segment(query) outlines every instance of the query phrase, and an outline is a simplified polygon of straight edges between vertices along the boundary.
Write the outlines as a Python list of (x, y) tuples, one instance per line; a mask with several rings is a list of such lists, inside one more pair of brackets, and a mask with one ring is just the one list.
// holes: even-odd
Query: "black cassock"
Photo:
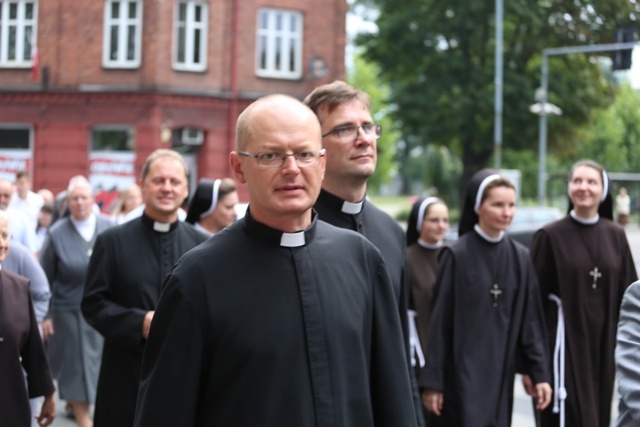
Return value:
[[(614, 355), (616, 332), (620, 305), (625, 290), (637, 277), (633, 259), (624, 230), (608, 219), (600, 218), (596, 224), (588, 225), (582, 224), (569, 216), (541, 229), (534, 237), (531, 253), (538, 276), (548, 331), (550, 349), (554, 349), (558, 319), (558, 305), (547, 297), (552, 293), (561, 299), (564, 316), (566, 352), (565, 361), (565, 386), (567, 393), (565, 408), (565, 426), (609, 426), (615, 372), (614, 365)], [(553, 414), (551, 406), (543, 412), (543, 426), (559, 425), (559, 415)]]
[(533, 266), (525, 247), (506, 236), (498, 243), (490, 243), (471, 230), (450, 246), (442, 249), (438, 269), (433, 308), (428, 331), (426, 362), (419, 379), (419, 386), (444, 392), (443, 414), (429, 422), (428, 426), (488, 426), (501, 427), (510, 425), (513, 400), (513, 391), (517, 357), (522, 356), (524, 370), (531, 375), (535, 383), (550, 381), (542, 308)]
[[(365, 199), (359, 204), (350, 203), (322, 189), (314, 207), (317, 211), (320, 219), (338, 227), (355, 231), (363, 235), (379, 249), (383, 256), (390, 275), (398, 310), (401, 320), (403, 337), (406, 349), (407, 361), (409, 360), (409, 332), (407, 314), (409, 306), (409, 285), (405, 252), (406, 250), (405, 235), (400, 225), (387, 214)], [(414, 405), (418, 422), (422, 425), (422, 406), (417, 390), (415, 377), (412, 372), (412, 379), (414, 390)]]
[(205, 240), (207, 236), (195, 230), (191, 225), (178, 221), (171, 224), (159, 224), (144, 215), (119, 226), (108, 229), (97, 237), (87, 272), (87, 283), (81, 307), (87, 322), (105, 337), (98, 383), (94, 418), (96, 427), (119, 427), (132, 426), (145, 340), (141, 337), (143, 320), (147, 311), (154, 310), (159, 300), (163, 279), (181, 255)]
[(304, 242), (286, 243), (291, 236), (269, 228), (253, 220), (246, 216), (185, 256), (168, 277), (152, 326), (144, 357), (135, 426), (263, 426), (267, 427), (344, 426), (415, 426), (409, 375), (404, 359), (399, 320), (387, 272), (379, 252), (361, 236), (316, 220), (302, 233), (295, 233), (298, 238), (304, 236)]

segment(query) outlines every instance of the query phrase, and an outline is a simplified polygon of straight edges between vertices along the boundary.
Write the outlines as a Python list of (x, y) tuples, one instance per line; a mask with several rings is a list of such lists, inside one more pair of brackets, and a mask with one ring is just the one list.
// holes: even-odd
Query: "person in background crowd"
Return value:
[[(11, 243), (11, 248), (2, 264), (2, 268), (26, 278), (30, 281), (29, 289), (37, 323), (39, 326), (44, 319), (49, 308), (49, 303), (51, 296), (48, 280), (39, 263), (30, 251), (14, 239)], [(30, 399), (31, 410), (32, 414), (32, 426), (37, 426), (36, 415), (39, 413), (42, 397)]]
[(7, 180), (0, 179), (0, 210), (5, 211), (9, 219), (10, 234), (12, 238), (18, 241), (26, 247), (34, 255), (39, 251), (38, 241), (35, 232), (35, 221), (33, 227), (28, 217), (23, 211), (9, 206), (14, 191), (13, 184)]
[(102, 349), (103, 340), (99, 333), (87, 324), (80, 312), (80, 305), (86, 282), (86, 271), (96, 238), (101, 233), (113, 225), (110, 219), (92, 212), (93, 198), (93, 191), (89, 182), (84, 176), (75, 176), (70, 180), (67, 193), (70, 216), (61, 219), (52, 227), (40, 253), (40, 261), (49, 281), (52, 291), (51, 305), (47, 317), (42, 323), (43, 337), (49, 345), (49, 355), (54, 376), (57, 380), (60, 398), (65, 400), (71, 406), (78, 427), (92, 427), (90, 405), (94, 402)]
[(45, 204), (41, 208), (38, 217), (36, 231), (36, 236), (39, 244), (38, 251), (40, 250), (45, 239), (47, 237), (49, 228), (52, 223), (53, 217), (53, 205)]
[(44, 204), (52, 206), (55, 204), (55, 198), (54, 194), (48, 189), (44, 188), (37, 191), (38, 196), (39, 195), (43, 198)]
[(369, 427), (374, 426), (416, 426), (408, 367), (406, 363), (399, 318), (388, 275), (380, 252), (362, 236), (319, 221), (312, 208), (319, 192), (325, 164), (320, 129), (315, 115), (295, 98), (272, 94), (253, 103), (239, 116), (236, 133), (236, 149), (229, 157), (237, 182), (248, 185), (250, 204), (247, 215), (183, 257), (167, 278), (145, 350), (135, 427), (211, 426), (296, 427), (329, 426)]
[[(371, 101), (367, 94), (341, 81), (335, 82), (317, 87), (303, 101), (316, 115), (321, 125), (323, 146), (326, 150), (327, 159), (326, 171), (321, 191), (315, 206), (320, 219), (333, 225), (355, 231), (363, 235), (375, 245), (383, 254), (394, 288), (394, 295), (401, 318), (408, 362), (409, 358), (409, 333), (407, 317), (408, 310), (409, 288), (406, 270), (406, 248), (404, 232), (395, 220), (378, 208), (366, 198), (368, 180), (375, 171), (377, 160), (376, 140), (381, 136), (381, 126), (373, 122), (370, 107)], [(414, 388), (415, 411), (419, 424), (422, 424), (422, 412), (417, 387)], [(415, 387), (415, 380), (412, 374), (412, 379)]]
[(534, 269), (526, 247), (512, 239), (505, 233), (515, 213), (516, 193), (513, 183), (489, 168), (475, 173), (469, 182), (459, 225), (459, 239), (442, 249), (438, 266), (434, 299), (428, 331), (426, 362), (419, 379), (425, 406), (434, 415), (428, 421), (428, 426), (448, 426), (467, 427), (484, 426), (505, 427), (511, 424), (513, 397), (513, 387), (518, 356), (523, 358), (522, 367), (532, 378), (537, 411), (547, 407), (551, 399), (549, 360), (545, 336), (544, 318)]
[(236, 185), (233, 179), (229, 178), (212, 180), (204, 178), (201, 179), (189, 204), (186, 220), (186, 222), (193, 224), (196, 229), (208, 235), (213, 235), (234, 222), (238, 216), (235, 208), (239, 201)]
[(15, 191), (12, 196), (9, 206), (25, 213), (33, 229), (35, 229), (37, 222), (37, 218), (41, 208), (44, 204), (44, 200), (42, 196), (32, 191), (32, 182), (28, 172), (23, 170), (16, 173), (15, 183)]
[(573, 165), (568, 178), (569, 213), (566, 217), (543, 227), (534, 236), (530, 253), (536, 270), (544, 306), (550, 346), (554, 347), (554, 387), (558, 400), (541, 414), (541, 426), (571, 426), (592, 427), (609, 425), (615, 372), (614, 352), (619, 309), (625, 289), (637, 279), (634, 262), (624, 230), (612, 222), (613, 206), (607, 174), (601, 165), (591, 160), (582, 160)]
[(449, 228), (449, 216), (448, 207), (442, 199), (435, 197), (419, 198), (412, 207), (408, 222), (406, 235), (407, 243), (407, 264), (411, 288), (410, 301), (410, 313), (413, 318), (410, 322), (412, 353), (412, 364), (415, 368), (418, 378), (421, 369), (424, 365), (424, 355), (426, 351), (427, 333), (432, 303), (438, 256), (444, 245), (444, 236)]
[[(55, 390), (37, 323), (29, 291), (29, 280), (9, 271), (5, 268), (0, 268), (0, 330), (2, 334), (0, 345), (0, 418), (3, 426), (27, 427), (31, 425), (32, 414), (28, 399), (45, 395), (40, 414), (36, 416), (38, 424), (43, 427), (50, 425), (56, 417), (56, 408), (54, 394)], [(5, 212), (0, 211), (0, 264), (4, 261), (10, 248), (10, 239), (8, 229), (8, 217)]]
[(151, 153), (143, 166), (140, 182), (145, 209), (141, 216), (104, 232), (97, 237), (87, 272), (87, 281), (81, 308), (87, 322), (104, 336), (104, 345), (97, 391), (94, 419), (96, 427), (114, 427), (131, 426), (133, 422), (143, 353), (155, 310), (160, 296), (163, 279), (182, 255), (207, 239), (206, 235), (199, 232), (190, 225), (178, 220), (178, 210), (188, 194), (187, 167), (181, 155), (174, 151), (166, 149), (160, 149)]
[(615, 199), (615, 204), (616, 210), (618, 217), (618, 223), (624, 227), (629, 223), (630, 207), (631, 201), (629, 196), (625, 187), (621, 187), (618, 194)]
[(128, 215), (133, 211), (133, 210), (142, 204), (142, 195), (140, 187), (136, 184), (131, 184), (124, 189), (121, 193), (112, 212), (112, 216), (116, 224), (121, 224), (133, 218)]

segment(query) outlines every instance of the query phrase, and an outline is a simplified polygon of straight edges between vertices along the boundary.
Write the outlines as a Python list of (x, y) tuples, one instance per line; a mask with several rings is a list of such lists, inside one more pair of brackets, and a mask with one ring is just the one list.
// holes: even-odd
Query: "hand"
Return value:
[(154, 311), (148, 311), (145, 316), (144, 319), (142, 329), (142, 337), (145, 339), (149, 338), (148, 337), (152, 321), (154, 315)]
[(43, 404), (41, 410), (40, 414), (35, 417), (39, 426), (44, 427), (49, 426), (54, 420), (57, 415), (56, 410), (56, 406), (53, 392), (49, 395), (45, 396)]
[(425, 389), (421, 395), (422, 402), (426, 409), (430, 412), (440, 417), (443, 406), (443, 393), (433, 390), (429, 389)]
[(536, 388), (533, 384), (533, 382), (530, 376), (526, 374), (525, 374), (523, 375), (522, 376), (522, 382), (526, 393), (530, 396), (534, 398), (536, 398), (537, 394)]
[(43, 339), (46, 343), (49, 340), (50, 336), (54, 335), (54, 328), (52, 319), (49, 318), (45, 318), (41, 323), (42, 333)]
[(535, 398), (536, 402), (536, 409), (541, 411), (545, 409), (549, 404), (551, 400), (552, 394), (553, 393), (550, 384), (545, 382), (546, 383), (539, 383), (535, 385), (536, 394)]

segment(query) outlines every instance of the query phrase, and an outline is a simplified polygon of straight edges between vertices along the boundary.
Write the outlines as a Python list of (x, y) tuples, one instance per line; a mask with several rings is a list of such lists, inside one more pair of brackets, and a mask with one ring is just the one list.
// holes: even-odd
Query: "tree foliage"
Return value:
[[(414, 147), (431, 144), (447, 146), (462, 159), (465, 178), (488, 164), (493, 152), (494, 112), (495, 2), (482, 0), (362, 0), (358, 2), (379, 10), (376, 20), (378, 33), (360, 34), (356, 43), (362, 47), (366, 58), (380, 65), (380, 79), (391, 87), (390, 101), (396, 106), (392, 114), (402, 135), (400, 153), (409, 156)], [(535, 90), (539, 86), (541, 54), (543, 48), (577, 45), (609, 43), (616, 27), (635, 20), (640, 8), (633, 0), (512, 0), (504, 3), (503, 147), (507, 150), (533, 149), (538, 139), (538, 121), (529, 111)], [(584, 54), (550, 57), (549, 100), (563, 109), (564, 115), (549, 121), (549, 152), (561, 157), (575, 154), (580, 126), (588, 122), (593, 109), (609, 105), (613, 101), (614, 84), (605, 74), (594, 57)], [(503, 162), (504, 168), (514, 167)]]

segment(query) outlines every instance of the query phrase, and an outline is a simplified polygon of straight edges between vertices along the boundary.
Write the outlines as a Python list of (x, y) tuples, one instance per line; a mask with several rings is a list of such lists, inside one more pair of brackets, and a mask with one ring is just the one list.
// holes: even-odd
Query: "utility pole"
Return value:
[(494, 168), (497, 170), (501, 169), (502, 153), (502, 121), (503, 99), (503, 19), (504, 15), (503, 0), (496, 0), (495, 25), (496, 30), (495, 67), (495, 108), (494, 131)]

